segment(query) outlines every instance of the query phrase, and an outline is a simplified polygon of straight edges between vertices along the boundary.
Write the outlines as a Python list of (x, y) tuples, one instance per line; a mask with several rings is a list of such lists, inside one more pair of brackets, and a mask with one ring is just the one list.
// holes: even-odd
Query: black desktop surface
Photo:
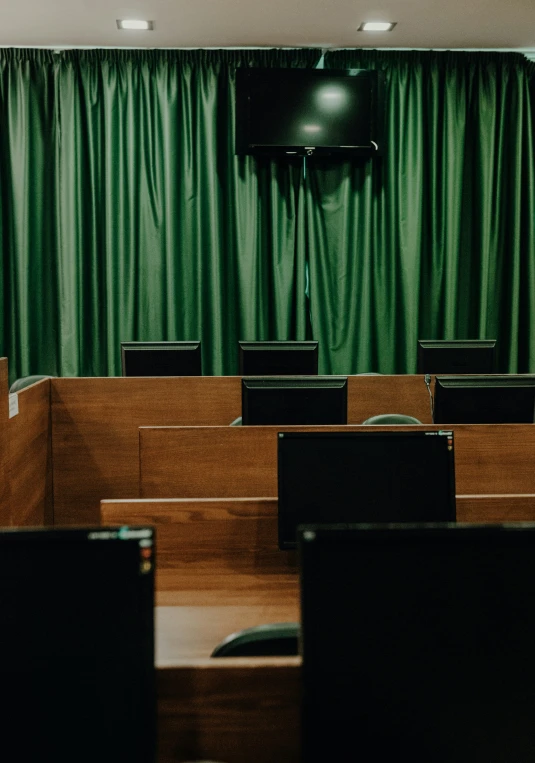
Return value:
[(327, 376), (296, 377), (284, 376), (280, 377), (269, 376), (242, 378), (242, 421), (244, 425), (334, 425), (347, 423), (347, 377)]
[(1, 740), (3, 760), (21, 763), (154, 763), (156, 756), (155, 731), (154, 614), (154, 533), (152, 528), (103, 528), (67, 530), (0, 531), (0, 645), (1, 649), (0, 684), (2, 688)]
[(436, 376), (434, 403), (434, 422), (438, 424), (477, 423), (487, 424), (504, 423), (533, 423), (535, 404), (535, 375), (483, 375), (479, 376)]
[(535, 525), (518, 524), (507, 526), (354, 526), (347, 529), (310, 526), (300, 527), (303, 682), (303, 761), (310, 763), (320, 760), (419, 763), (533, 763), (535, 755)]
[(312, 376), (318, 374), (318, 341), (307, 340), (309, 341), (239, 341), (239, 373), (244, 376), (293, 375), (303, 375)]
[(121, 342), (122, 375), (128, 377), (165, 376), (202, 376), (202, 368), (201, 345), (200, 341), (172, 341), (168, 342)]
[(424, 431), (418, 432), (320, 432), (278, 433), (278, 518), (279, 548), (286, 549), (296, 547), (296, 526), (300, 523), (454, 521), (456, 516), (455, 503), (455, 476), (453, 432)]
[(418, 340), (417, 372), (435, 374), (489, 374), (494, 371), (495, 363), (495, 350), (496, 340)]

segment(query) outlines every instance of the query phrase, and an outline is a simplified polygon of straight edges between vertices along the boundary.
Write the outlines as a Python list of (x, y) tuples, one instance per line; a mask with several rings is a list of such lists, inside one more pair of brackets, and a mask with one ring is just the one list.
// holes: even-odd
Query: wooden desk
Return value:
[(158, 763), (182, 763), (186, 761), (208, 760), (229, 763), (295, 763), (300, 760), (300, 725), (301, 679), (300, 660), (296, 658), (233, 659), (223, 658), (170, 665), (160, 665), (157, 671), (158, 717)]
[(101, 523), (109, 525), (137, 525), (152, 524), (157, 526), (156, 538), (157, 554), (156, 586), (158, 603), (175, 604), (217, 604), (224, 597), (226, 604), (257, 604), (267, 601), (295, 605), (298, 599), (296, 552), (278, 550), (277, 531), (277, 499), (217, 499), (139, 500), (110, 500), (101, 502)]
[[(240, 497), (277, 496), (277, 432), (282, 431), (368, 431), (368, 427), (256, 427), (148, 427), (140, 429), (140, 496), (148, 498)], [(453, 425), (455, 440), (456, 494), (535, 494), (535, 470), (532, 463), (535, 450), (535, 426), (530, 424), (504, 425)], [(396, 426), (396, 431), (414, 431), (420, 427)], [(375, 431), (391, 431), (393, 427), (373, 427)], [(438, 430), (446, 427), (427, 425), (427, 429)]]
[[(54, 468), (54, 515), (56, 524), (94, 523), (98, 521), (99, 501), (105, 498), (139, 498), (138, 466), (139, 426), (177, 425), (184, 426), (227, 425), (241, 414), (241, 377), (170, 377), (164, 378), (60, 378), (51, 380), (52, 441)], [(348, 421), (357, 425), (375, 413), (396, 412), (412, 415), (424, 422), (430, 421), (429, 397), (422, 376), (348, 376)]]

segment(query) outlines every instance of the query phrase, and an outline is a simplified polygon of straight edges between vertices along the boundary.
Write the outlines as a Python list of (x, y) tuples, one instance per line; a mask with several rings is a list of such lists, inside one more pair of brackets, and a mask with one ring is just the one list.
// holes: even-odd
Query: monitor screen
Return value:
[(278, 518), (279, 548), (284, 549), (295, 547), (297, 525), (304, 523), (410, 522), (442, 522), (455, 520), (455, 477), (453, 433), (446, 431), (376, 432), (320, 432), (280, 433), (278, 440)]
[(489, 374), (494, 371), (495, 359), (495, 350), (496, 340), (418, 340), (418, 373), (441, 374)]
[(535, 375), (497, 376), (484, 376), (436, 377), (434, 400), (434, 422), (439, 424), (476, 423), (488, 424), (503, 423), (533, 423), (535, 404)]
[(154, 588), (154, 532), (152, 528), (101, 528), (89, 529), (0, 530), (0, 643), (2, 651), (0, 683), (4, 700), (2, 704), (2, 755), (4, 761), (70, 763), (155, 763)]
[(138, 377), (151, 376), (202, 376), (201, 341), (171, 341), (169, 342), (121, 342), (122, 366), (122, 375)]
[(382, 76), (378, 71), (361, 69), (341, 70), (294, 68), (239, 68), (236, 74), (236, 153), (304, 153), (308, 155), (316, 153), (343, 153), (369, 156), (380, 151), (382, 147)]
[(276, 377), (268, 377), (262, 378), (242, 378), (242, 424), (247, 425), (282, 425), (347, 424), (347, 377), (326, 376)]
[(303, 375), (312, 376), (318, 374), (318, 341), (239, 341), (239, 360), (240, 376)]
[(520, 524), (505, 526), (353, 526), (348, 528), (305, 526), (300, 529), (303, 684), (303, 761), (395, 761), (401, 763), (509, 763), (533, 763), (535, 755), (535, 525)]

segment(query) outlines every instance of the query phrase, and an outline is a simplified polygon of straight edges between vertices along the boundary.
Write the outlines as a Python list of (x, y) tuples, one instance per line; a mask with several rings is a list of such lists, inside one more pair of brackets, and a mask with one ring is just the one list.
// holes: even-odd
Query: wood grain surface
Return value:
[(7, 427), (8, 445), (8, 477), (10, 489), (11, 522), (12, 526), (40, 526), (53, 523), (52, 485), (53, 475), (51, 452), (50, 395), (50, 379), (43, 379), (17, 393), (19, 413), (10, 419)]
[(297, 658), (273, 659), (246, 659), (236, 660), (227, 658), (158, 668), (157, 675), (158, 715), (158, 763), (183, 763), (187, 761), (219, 761), (223, 763), (295, 763), (300, 760), (300, 731), (301, 675), (300, 662)]
[(457, 522), (491, 523), (522, 522), (535, 522), (535, 494), (515, 494), (483, 495), (457, 495), (456, 503), (457, 507)]
[(223, 596), (227, 603), (256, 602), (263, 601), (266, 595), (276, 596), (277, 601), (295, 603), (298, 597), (296, 552), (278, 550), (277, 531), (277, 504), (276, 499), (253, 499), (113, 500), (101, 501), (101, 523), (109, 525), (156, 525), (157, 551), (156, 588), (159, 603), (217, 603)]
[[(55, 522), (59, 524), (93, 523), (98, 520), (99, 501), (104, 498), (129, 498), (138, 496), (138, 427), (148, 425), (227, 425), (241, 414), (241, 377), (177, 377), (171, 378), (60, 378), (51, 380), (51, 395), (53, 434)], [(348, 379), (348, 420), (352, 423), (360, 423), (371, 415), (388, 412), (407, 413), (425, 421), (429, 421), (429, 406), (427, 392), (422, 376), (355, 376)]]
[(162, 378), (60, 378), (52, 380), (51, 397), (53, 430), (54, 492), (55, 524), (98, 523), (100, 499), (138, 497), (139, 483), (138, 427), (145, 424), (228, 424), (241, 413), (241, 382), (239, 377), (166, 377)]
[(11, 510), (9, 496), (9, 487), (7, 466), (8, 456), (8, 439), (7, 430), (9, 418), (8, 397), (9, 390), (8, 381), (8, 363), (7, 358), (3, 357), (0, 360), (0, 527), (5, 527), (11, 525)]
[[(282, 427), (156, 427), (140, 429), (140, 497), (152, 498), (233, 497), (277, 496), (277, 436)], [(457, 494), (470, 494), (535, 493), (535, 471), (533, 467), (535, 448), (535, 425), (528, 424), (504, 425), (453, 425), (454, 439)], [(342, 427), (283, 427), (284, 431), (340, 431)], [(395, 431), (412, 431), (419, 427), (396, 426)], [(367, 431), (368, 428), (347, 426), (344, 431)], [(374, 431), (389, 430), (393, 427), (373, 427)], [(427, 425), (428, 430), (444, 429), (444, 427)]]
[(432, 420), (429, 394), (422, 375), (372, 375), (348, 376), (348, 424), (361, 424), (370, 417), (382, 414), (402, 414), (415, 417), (424, 424), (430, 424)]

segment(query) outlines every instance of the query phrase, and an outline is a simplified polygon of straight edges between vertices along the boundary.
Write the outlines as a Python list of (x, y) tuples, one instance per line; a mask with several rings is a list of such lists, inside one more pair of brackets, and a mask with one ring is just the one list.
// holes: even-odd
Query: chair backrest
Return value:
[(277, 656), (296, 656), (298, 652), (298, 644), (300, 629), (299, 623), (292, 622), (259, 625), (242, 630), (227, 637), (213, 650), (211, 657), (254, 657)]
[(35, 383), (44, 379), (51, 378), (55, 378), (49, 375), (29, 375), (31, 376), (22, 377), (14, 381), (10, 388), (10, 393), (18, 392), (27, 387)]
[(363, 425), (395, 425), (421, 424), (422, 422), (416, 418), (405, 414), (379, 414), (364, 420)]

